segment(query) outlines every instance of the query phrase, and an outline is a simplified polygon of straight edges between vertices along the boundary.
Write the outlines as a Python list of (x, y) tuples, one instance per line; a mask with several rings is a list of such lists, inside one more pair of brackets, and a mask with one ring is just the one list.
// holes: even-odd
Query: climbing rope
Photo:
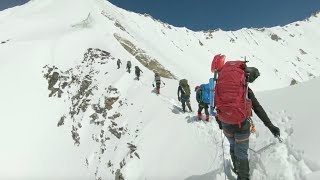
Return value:
[(220, 142), (222, 142), (222, 146), (223, 160), (223, 165), (225, 176), (225, 180), (227, 179), (226, 172), (226, 165), (225, 160), (224, 145), (224, 140), (222, 131), (224, 130), (221, 130), (221, 137), (222, 141)]

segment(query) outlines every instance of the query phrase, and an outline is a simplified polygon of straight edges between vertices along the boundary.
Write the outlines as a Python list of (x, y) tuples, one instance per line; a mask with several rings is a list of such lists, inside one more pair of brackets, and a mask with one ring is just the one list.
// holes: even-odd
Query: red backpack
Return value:
[(252, 104), (251, 100), (247, 96), (248, 92), (248, 88), (246, 80), (246, 74), (245, 70), (246, 66), (245, 62), (241, 61), (227, 61), (224, 65), (219, 74), (215, 88), (215, 92), (214, 97), (215, 105), (217, 112), (218, 119), (225, 123), (230, 124), (239, 124), (239, 127), (241, 127), (241, 122), (242, 122), (252, 115), (251, 107), (252, 109)]

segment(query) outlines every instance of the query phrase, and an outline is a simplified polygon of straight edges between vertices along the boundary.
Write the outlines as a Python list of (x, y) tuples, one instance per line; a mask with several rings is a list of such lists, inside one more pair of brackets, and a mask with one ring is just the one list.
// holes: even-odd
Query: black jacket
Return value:
[(252, 108), (258, 117), (262, 120), (265, 125), (266, 126), (268, 127), (272, 125), (272, 124), (268, 116), (265, 111), (256, 98), (253, 92), (249, 87), (248, 89), (248, 97), (252, 102)]
[(142, 74), (143, 73), (140, 68), (135, 68), (135, 74), (139, 76), (141, 71)]

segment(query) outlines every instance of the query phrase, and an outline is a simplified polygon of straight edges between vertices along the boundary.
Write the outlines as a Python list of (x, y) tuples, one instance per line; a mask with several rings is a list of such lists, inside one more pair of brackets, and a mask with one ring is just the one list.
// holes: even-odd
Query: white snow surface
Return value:
[[(209, 123), (196, 121), (197, 104), (194, 97), (190, 99), (194, 112), (182, 113), (176, 94), (179, 79), (187, 78), (192, 91), (195, 85), (207, 82), (212, 75), (210, 71), (211, 60), (216, 53), (224, 53), (228, 60), (240, 60), (246, 56), (250, 66), (256, 66), (262, 75), (251, 86), (273, 123), (281, 129), (282, 144), (278, 141), (255, 115), (253, 119), (257, 127), (257, 133), (250, 136), (250, 167), (251, 179), (264, 180), (311, 180), (320, 179), (320, 166), (319, 143), (317, 131), (320, 124), (318, 120), (320, 57), (320, 14), (318, 13), (306, 20), (292, 23), (285, 26), (260, 29), (241, 29), (237, 31), (222, 31), (194, 32), (185, 28), (178, 28), (156, 20), (149, 16), (126, 11), (102, 0), (32, 0), (24, 5), (0, 11), (0, 81), (2, 85), (0, 89), (0, 144), (0, 179), (115, 179), (115, 170), (120, 169), (125, 179), (133, 180), (150, 179), (184, 179), (189, 180), (226, 179), (235, 179), (229, 168), (230, 164), (229, 145), (219, 129), (213, 117)], [(49, 97), (48, 82), (43, 76), (47, 71), (45, 65), (57, 67), (62, 74), (67, 75), (66, 71), (71, 70), (79, 79), (84, 80), (90, 75), (92, 91), (89, 108), (72, 117), (68, 113), (73, 104), (71, 97), (78, 93), (79, 85), (67, 87), (61, 97)], [(161, 95), (156, 95), (153, 91), (153, 72), (146, 68), (117, 41), (115, 34), (129, 41), (176, 76), (177, 80), (162, 78), (165, 83), (161, 89)], [(104, 125), (94, 125), (91, 116), (95, 112), (91, 105), (104, 104), (105, 97), (120, 97), (107, 112), (107, 118), (120, 113), (120, 117), (114, 119), (98, 117), (104, 121)], [(88, 48), (93, 48), (95, 53), (103, 51), (110, 53), (110, 57), (90, 62), (82, 60)], [(125, 64), (127, 60), (140, 67), (143, 72), (140, 81), (135, 80), (134, 73), (129, 74), (125, 70)], [(75, 126), (80, 137), (80, 145), (75, 145), (71, 132)], [(110, 132), (110, 128), (117, 128), (122, 138), (118, 138)], [(59, 120), (62, 116), (66, 116), (64, 125), (57, 127)], [(122, 60), (121, 69), (116, 69), (116, 62), (118, 58)], [(115, 87), (118, 91), (109, 91), (107, 87)], [(136, 146), (135, 150), (130, 150), (129, 144)], [(223, 153), (225, 157), (226, 168), (224, 168)], [(298, 84), (290, 86), (294, 81)]]

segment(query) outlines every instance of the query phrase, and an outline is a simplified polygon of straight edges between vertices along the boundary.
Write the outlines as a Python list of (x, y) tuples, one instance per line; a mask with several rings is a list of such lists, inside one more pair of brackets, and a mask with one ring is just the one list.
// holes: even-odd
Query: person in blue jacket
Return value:
[(201, 120), (202, 118), (202, 110), (204, 109), (206, 117), (205, 118), (206, 121), (209, 121), (209, 113), (208, 108), (209, 110), (209, 104), (203, 102), (201, 97), (202, 95), (202, 89), (201, 91), (200, 86), (196, 86), (195, 88), (196, 94), (196, 99), (198, 103), (198, 116), (197, 114), (198, 120)]

